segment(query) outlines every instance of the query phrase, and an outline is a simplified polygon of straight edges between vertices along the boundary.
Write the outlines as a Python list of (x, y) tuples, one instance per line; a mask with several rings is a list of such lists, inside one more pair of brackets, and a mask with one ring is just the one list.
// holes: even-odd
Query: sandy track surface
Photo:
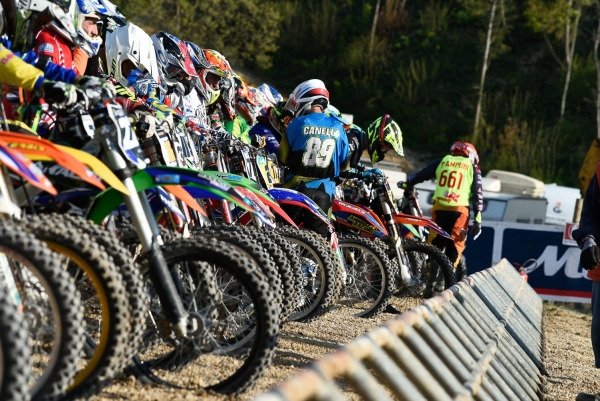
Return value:
[(578, 392), (600, 393), (600, 370), (594, 368), (594, 361), (590, 338), (591, 314), (575, 311), (549, 304), (545, 304), (546, 366), (550, 375), (547, 379), (548, 383), (548, 401), (574, 401)]
[[(368, 331), (372, 330), (395, 316), (386, 312), (373, 319), (354, 318), (352, 309), (340, 307), (312, 323), (288, 323), (282, 329), (278, 346), (273, 363), (268, 369), (266, 374), (251, 391), (237, 399), (248, 400), (260, 393), (269, 389), (296, 372), (304, 365), (315, 360)], [(550, 374), (547, 388), (549, 401), (572, 401), (579, 391), (600, 392), (600, 372), (593, 368), (593, 356), (589, 337), (591, 320), (589, 313), (578, 312), (553, 305), (545, 305), (545, 325), (546, 335), (547, 367)], [(201, 392), (189, 392), (139, 384), (132, 379), (116, 382), (91, 400), (98, 401), (131, 400), (150, 401), (185, 400), (230, 400), (235, 398)], [(418, 299), (396, 299), (392, 301), (394, 307), (401, 311), (405, 311), (420, 304)]]

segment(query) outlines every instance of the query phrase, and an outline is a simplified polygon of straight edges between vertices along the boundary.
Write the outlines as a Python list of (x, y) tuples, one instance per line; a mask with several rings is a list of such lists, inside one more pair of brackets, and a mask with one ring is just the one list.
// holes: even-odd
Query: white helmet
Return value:
[(102, 43), (102, 39), (100, 35), (93, 37), (87, 34), (83, 28), (83, 24), (86, 18), (95, 18), (98, 22), (103, 12), (108, 12), (102, 3), (97, 0), (77, 0), (78, 9), (76, 15), (76, 23), (77, 31), (81, 38), (80, 46), (89, 57), (95, 56), (97, 54)]
[(76, 18), (77, 2), (69, 0), (20, 0), (16, 2), (18, 10), (25, 19), (27, 19), (34, 14), (38, 15), (48, 13), (53, 17), (51, 24), (56, 30), (59, 33), (67, 39), (78, 45), (82, 42), (78, 34), (76, 26)]
[(329, 104), (329, 93), (321, 80), (317, 79), (312, 79), (302, 83), (296, 87), (290, 96), (286, 108), (290, 108), (287, 106), (292, 106), (296, 117), (302, 116), (308, 113), (313, 105), (314, 102), (325, 110)]
[(111, 32), (107, 32), (106, 41), (106, 52), (108, 71), (109, 75), (118, 80), (121, 85), (127, 86), (128, 77), (123, 74), (121, 69), (123, 61), (130, 60), (139, 70), (150, 73), (157, 83), (160, 83), (160, 78), (156, 58), (155, 50), (151, 38), (139, 27), (131, 23), (127, 24)]

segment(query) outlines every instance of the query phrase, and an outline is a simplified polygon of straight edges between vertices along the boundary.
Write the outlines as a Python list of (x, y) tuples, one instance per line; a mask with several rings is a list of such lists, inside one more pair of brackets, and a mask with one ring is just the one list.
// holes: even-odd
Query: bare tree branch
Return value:
[(374, 43), (376, 28), (377, 21), (380, 7), (381, 0), (377, 0), (374, 16), (372, 26), (369, 49), (369, 56), (373, 55), (372, 54)]
[(479, 91), (478, 100), (476, 108), (475, 120), (474, 125), (474, 138), (478, 137), (479, 131), (479, 124), (480, 120), (486, 74), (489, 67), (490, 50), (491, 46), (497, 1), (498, 0), (490, 0), (491, 2), (490, 18), (489, 20), (484, 55)]
[[(566, 41), (565, 39), (566, 49), (567, 73), (566, 75), (561, 104), (560, 120), (563, 120), (566, 107), (566, 99), (570, 82), (573, 61), (577, 36), (578, 26), (581, 15), (582, 5), (578, 0), (576, 6), (577, 7), (576, 12), (577, 13), (575, 21), (572, 28), (570, 24), (570, 11), (572, 4), (572, 0), (569, 0), (567, 12), (566, 33)], [(570, 42), (570, 33), (571, 28), (573, 38)]]
[(554, 50), (553, 46), (550, 41), (545, 31), (542, 31), (542, 34), (550, 51), (554, 58), (562, 69), (566, 68), (564, 64), (560, 58), (557, 55)]

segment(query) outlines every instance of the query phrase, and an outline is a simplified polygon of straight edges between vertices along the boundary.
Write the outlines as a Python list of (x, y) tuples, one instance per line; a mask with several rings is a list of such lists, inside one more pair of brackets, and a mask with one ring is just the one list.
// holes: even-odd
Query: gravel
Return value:
[(598, 370), (594, 366), (594, 361), (590, 338), (591, 317), (589, 313), (569, 309), (551, 304), (545, 304), (546, 367), (550, 375), (547, 379), (548, 401), (568, 401), (575, 400), (577, 393), (582, 392), (593, 393), (600, 392), (600, 376)]
[[(150, 401), (181, 400), (249, 400), (255, 396), (271, 388), (298, 371), (302, 366), (315, 360), (382, 324), (396, 315), (385, 313), (371, 319), (353, 317), (353, 310), (346, 307), (339, 307), (314, 322), (308, 323), (287, 323), (282, 329), (277, 350), (272, 364), (267, 370), (265, 375), (252, 390), (237, 398), (202, 392), (185, 391), (139, 384), (132, 378), (117, 381), (92, 400), (97, 401), (131, 400)], [(600, 391), (600, 377), (594, 368), (590, 337), (591, 315), (587, 312), (574, 311), (554, 304), (545, 304), (545, 323), (547, 366), (550, 375), (547, 379), (548, 401), (561, 401), (574, 400), (577, 393), (581, 391), (589, 392)], [(418, 305), (420, 300), (393, 298), (392, 305), (400, 311), (405, 311)]]

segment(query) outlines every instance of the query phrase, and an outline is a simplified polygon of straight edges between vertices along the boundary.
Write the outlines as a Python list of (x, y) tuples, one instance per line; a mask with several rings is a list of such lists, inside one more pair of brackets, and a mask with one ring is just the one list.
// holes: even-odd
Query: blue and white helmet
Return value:
[(279, 102), (284, 100), (283, 97), (276, 89), (269, 85), (265, 83), (264, 83), (257, 88), (260, 90), (264, 93), (267, 99), (273, 106), (277, 104)]
[(99, 22), (101, 15), (109, 12), (101, 1), (97, 0), (77, 0), (76, 24), (77, 32), (81, 40), (80, 41), (79, 45), (89, 57), (97, 55), (100, 47), (102, 44), (102, 39), (100, 35), (93, 37), (87, 34), (83, 29), (83, 24), (86, 18), (96, 18)]

